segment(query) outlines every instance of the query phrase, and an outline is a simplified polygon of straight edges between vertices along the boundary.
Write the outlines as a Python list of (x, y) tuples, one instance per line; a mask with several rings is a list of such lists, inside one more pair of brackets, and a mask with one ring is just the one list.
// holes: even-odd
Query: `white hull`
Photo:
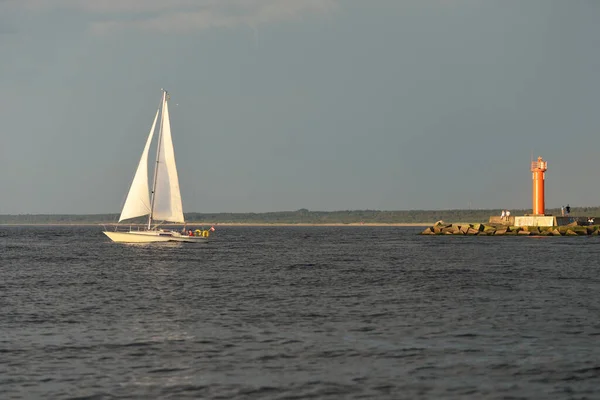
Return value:
[(114, 242), (123, 243), (142, 243), (165, 242), (179, 242), (202, 243), (207, 243), (207, 237), (197, 236), (186, 236), (174, 231), (131, 231), (127, 232), (109, 231), (102, 232)]

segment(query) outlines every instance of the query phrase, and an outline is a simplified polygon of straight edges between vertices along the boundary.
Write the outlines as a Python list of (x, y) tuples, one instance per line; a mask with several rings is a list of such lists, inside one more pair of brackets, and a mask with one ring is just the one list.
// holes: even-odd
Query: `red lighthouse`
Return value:
[(545, 187), (545, 172), (547, 169), (547, 162), (542, 159), (542, 157), (538, 157), (537, 161), (533, 161), (531, 165), (532, 176), (533, 184), (533, 191), (532, 195), (533, 203), (533, 215), (545, 215), (545, 197), (544, 193)]

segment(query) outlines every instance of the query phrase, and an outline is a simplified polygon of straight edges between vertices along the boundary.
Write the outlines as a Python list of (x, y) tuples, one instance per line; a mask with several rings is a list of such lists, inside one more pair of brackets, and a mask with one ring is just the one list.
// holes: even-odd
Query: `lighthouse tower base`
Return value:
[(514, 226), (522, 227), (523, 226), (540, 226), (545, 227), (558, 226), (557, 221), (555, 216), (535, 215), (531, 215), (529, 216), (515, 216)]
[(565, 226), (575, 223), (581, 226), (586, 226), (600, 224), (600, 217), (584, 217), (558, 216), (536, 215), (527, 215), (523, 216), (511, 216), (509, 220), (503, 220), (498, 216), (490, 216), (489, 221), (490, 224), (499, 225), (503, 225), (519, 227), (534, 226), (542, 227)]

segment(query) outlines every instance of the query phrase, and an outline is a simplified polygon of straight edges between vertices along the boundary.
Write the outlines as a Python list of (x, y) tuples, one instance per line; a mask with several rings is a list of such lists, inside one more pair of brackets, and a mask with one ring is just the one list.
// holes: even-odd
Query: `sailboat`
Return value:
[[(159, 229), (160, 225), (166, 222), (185, 224), (182, 208), (182, 203), (173, 145), (168, 107), (169, 95), (166, 90), (162, 90), (162, 97), (136, 171), (120, 216), (119, 222), (148, 215), (148, 222), (145, 229), (134, 229), (130, 227), (128, 231), (103, 231), (113, 242), (132, 243), (166, 242), (170, 241), (183, 242), (206, 242), (210, 231), (190, 231), (191, 235), (172, 230)], [(158, 139), (152, 189), (150, 193), (148, 178), (148, 157), (151, 143), (158, 123)]]

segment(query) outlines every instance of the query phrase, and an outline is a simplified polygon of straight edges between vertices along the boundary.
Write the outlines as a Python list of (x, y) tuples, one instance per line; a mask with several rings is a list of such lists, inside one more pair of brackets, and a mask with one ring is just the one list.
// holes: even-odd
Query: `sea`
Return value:
[(356, 226), (326, 227), (217, 227), (208, 244), (169, 244), (133, 245), (111, 243), (98, 226), (0, 226), (0, 399), (600, 399), (600, 237), (496, 237), (418, 236), (423, 228)]

